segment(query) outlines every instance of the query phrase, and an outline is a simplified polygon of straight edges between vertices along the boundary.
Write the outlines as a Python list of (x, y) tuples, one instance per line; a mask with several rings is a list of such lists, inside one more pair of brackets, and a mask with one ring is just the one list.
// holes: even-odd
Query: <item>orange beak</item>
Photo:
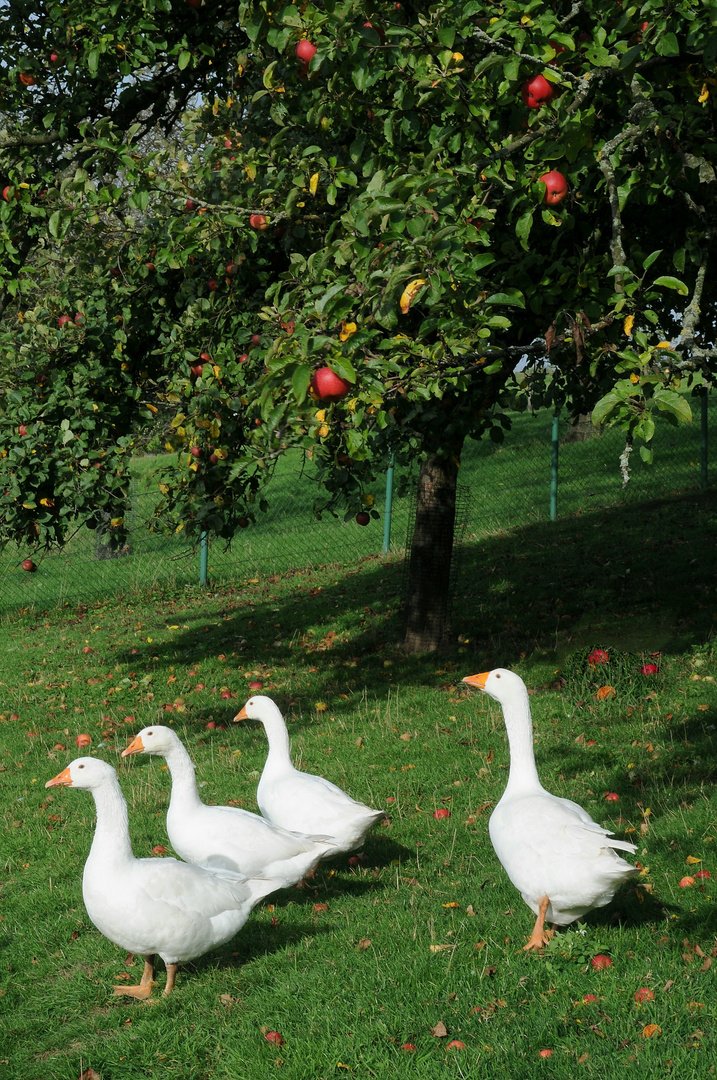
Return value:
[(491, 672), (483, 672), (483, 673), (467, 676), (462, 679), (463, 682), (470, 686), (481, 690), (485, 690), (485, 683), (490, 673)]
[(133, 740), (130, 745), (123, 750), (121, 756), (124, 757), (145, 751), (145, 749), (141, 738), (138, 734)]
[(244, 706), (233, 718), (234, 721), (237, 722), (247, 719), (249, 719)]
[(52, 779), (46, 782), (45, 788), (49, 788), (57, 786), (71, 786), (72, 782), (69, 767), (66, 767), (65, 769)]

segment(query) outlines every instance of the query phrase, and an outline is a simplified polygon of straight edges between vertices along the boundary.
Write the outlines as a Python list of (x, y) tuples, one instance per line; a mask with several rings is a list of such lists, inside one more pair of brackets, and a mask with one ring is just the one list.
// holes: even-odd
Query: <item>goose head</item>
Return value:
[(464, 677), (462, 681), (469, 686), (477, 688), (486, 693), (504, 706), (523, 699), (526, 693), (525, 685), (522, 679), (515, 673), (507, 669), (497, 668), (490, 671)]
[(265, 723), (267, 719), (271, 720), (279, 711), (273, 700), (265, 695), (260, 695), (256, 694), (249, 698), (239, 713), (236, 714), (233, 719), (238, 722), (247, 719), (252, 719)]
[(65, 786), (92, 790), (100, 787), (111, 779), (116, 779), (116, 773), (113, 767), (106, 762), (92, 757), (82, 757), (74, 760), (54, 778), (46, 782), (45, 787)]
[(162, 725), (153, 725), (144, 728), (138, 733), (130, 744), (122, 752), (122, 757), (141, 753), (165, 755), (177, 745), (177, 735), (169, 728)]

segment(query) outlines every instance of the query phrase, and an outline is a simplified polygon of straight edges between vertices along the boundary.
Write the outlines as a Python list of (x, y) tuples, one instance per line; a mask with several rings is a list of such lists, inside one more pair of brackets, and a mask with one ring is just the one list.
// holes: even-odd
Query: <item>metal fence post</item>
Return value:
[(392, 453), (390, 458), (386, 476), (386, 489), (385, 498), (384, 521), (383, 547), (382, 551), (384, 555), (388, 553), (390, 544), (392, 510), (395, 455)]
[(700, 430), (700, 484), (703, 489), (706, 489), (708, 485), (708, 391), (705, 385), (704, 391), (700, 398), (701, 421)]
[(559, 436), (559, 417), (557, 414), (553, 416), (551, 435), (551, 469), (550, 492), (550, 521), (556, 521), (557, 517), (558, 480)]
[(199, 581), (200, 587), (206, 587), (208, 583), (208, 535), (206, 531), (202, 531), (200, 535), (200, 560)]

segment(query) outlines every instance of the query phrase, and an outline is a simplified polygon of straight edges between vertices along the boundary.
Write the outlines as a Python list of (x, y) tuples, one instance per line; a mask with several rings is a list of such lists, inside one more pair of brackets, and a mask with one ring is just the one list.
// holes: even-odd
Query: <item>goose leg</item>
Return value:
[(168, 963), (166, 967), (167, 976), (165, 988), (163, 992), (163, 996), (166, 996), (170, 994), (174, 988), (178, 964), (174, 963)]
[(554, 928), (551, 930), (545, 928), (545, 917), (550, 901), (547, 895), (539, 899), (539, 908), (537, 918), (531, 935), (528, 941), (524, 947), (524, 950), (538, 950), (545, 946), (550, 940), (555, 932)]
[(154, 983), (154, 955), (149, 955), (144, 957), (145, 963), (144, 970), (139, 985), (131, 986), (114, 986), (114, 994), (117, 996), (126, 995), (141, 999), (145, 999), (150, 997)]

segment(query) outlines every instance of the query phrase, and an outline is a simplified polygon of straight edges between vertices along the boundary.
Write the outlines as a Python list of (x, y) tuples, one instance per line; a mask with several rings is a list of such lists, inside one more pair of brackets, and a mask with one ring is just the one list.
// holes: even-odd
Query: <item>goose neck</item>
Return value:
[(184, 805), (201, 803), (196, 782), (195, 766), (183, 745), (179, 744), (167, 751), (164, 755), (172, 780), (170, 804), (180, 802)]
[(290, 762), (290, 741), (288, 731), (283, 718), (278, 709), (262, 717), (269, 748), (267, 763), (276, 764)]
[(504, 716), (510, 751), (510, 766), (507, 790), (520, 790), (543, 789), (538, 776), (534, 755), (532, 717), (527, 693), (524, 698), (504, 706)]
[(96, 826), (89, 858), (104, 860), (108, 859), (126, 861), (132, 860), (133, 856), (130, 837), (127, 806), (116, 777), (92, 790), (96, 809)]

